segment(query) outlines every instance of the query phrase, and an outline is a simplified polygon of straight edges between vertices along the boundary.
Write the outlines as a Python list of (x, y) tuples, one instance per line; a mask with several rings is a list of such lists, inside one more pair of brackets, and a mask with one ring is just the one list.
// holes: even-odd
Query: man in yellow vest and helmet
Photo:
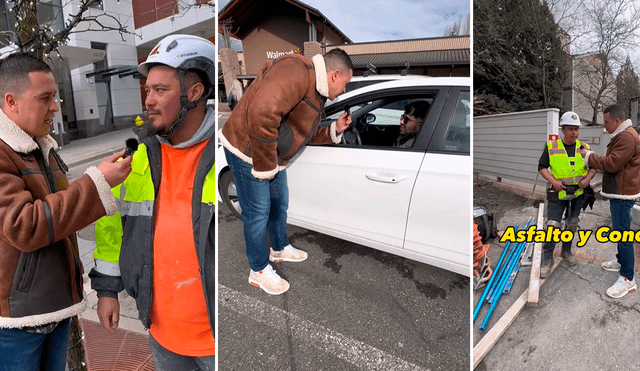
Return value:
[(140, 136), (141, 145), (133, 155), (132, 172), (121, 185), (111, 190), (119, 203), (119, 211), (113, 217), (103, 217), (96, 222), (96, 250), (94, 254), (96, 265), (88, 275), (98, 297), (97, 312), (101, 325), (110, 332), (115, 332), (119, 322), (120, 312), (118, 293), (124, 289), (136, 300), (139, 319), (149, 331), (151, 350), (157, 370), (215, 370), (215, 364), (215, 226), (215, 110), (213, 105), (207, 105), (207, 100), (213, 98), (216, 80), (216, 49), (213, 43), (197, 36), (174, 34), (164, 38), (153, 48), (145, 62), (138, 65), (138, 71), (145, 76), (145, 107), (149, 117), (149, 123), (133, 130)]
[[(551, 185), (547, 191), (547, 213), (548, 219), (545, 226), (560, 229), (563, 216), (565, 221), (565, 229), (575, 233), (578, 227), (580, 213), (585, 201), (585, 190), (596, 173), (596, 169), (588, 169), (578, 151), (583, 148), (589, 149), (589, 144), (578, 141), (580, 124), (580, 119), (576, 113), (569, 111), (562, 115), (559, 124), (563, 135), (562, 139), (553, 140), (547, 143), (540, 158), (538, 168), (539, 174)], [(547, 277), (553, 265), (553, 251), (555, 247), (555, 242), (546, 242), (543, 248), (544, 251), (540, 275), (541, 279)], [(561, 254), (567, 265), (574, 266), (577, 262), (571, 251), (572, 242), (563, 242)]]

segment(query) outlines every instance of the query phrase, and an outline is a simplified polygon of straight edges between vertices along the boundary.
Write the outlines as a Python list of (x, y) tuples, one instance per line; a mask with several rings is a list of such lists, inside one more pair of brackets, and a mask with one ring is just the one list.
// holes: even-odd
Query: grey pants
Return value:
[(183, 356), (172, 352), (163, 347), (150, 335), (149, 336), (151, 349), (154, 361), (155, 367), (157, 371), (215, 371), (215, 356), (195, 357)]

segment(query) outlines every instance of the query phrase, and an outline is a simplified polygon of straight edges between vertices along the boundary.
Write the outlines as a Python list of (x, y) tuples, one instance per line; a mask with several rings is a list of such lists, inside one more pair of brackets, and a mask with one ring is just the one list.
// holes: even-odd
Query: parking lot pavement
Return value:
[[(599, 264), (615, 257), (617, 250), (615, 243), (599, 243), (593, 236), (581, 250), (574, 247), (578, 260), (577, 266), (569, 267), (562, 263), (540, 290), (539, 305), (526, 308), (515, 318), (514, 322), (475, 370), (483, 370), (636, 370), (640, 369), (640, 345), (637, 341), (637, 324), (640, 319), (640, 291), (619, 299), (611, 299), (604, 293), (618, 278), (618, 273), (604, 271)], [(611, 224), (608, 201), (598, 200), (594, 206), (581, 214), (580, 229), (594, 229)], [(528, 286), (529, 271), (523, 271), (519, 275), (510, 294), (501, 299), (487, 327), (487, 332)], [(498, 229), (504, 230), (506, 226), (525, 222), (528, 216), (537, 216), (537, 208), (523, 207), (508, 211), (499, 221)], [(485, 335), (478, 330), (486, 312), (485, 306), (473, 327), (474, 345)], [(490, 252), (492, 266), (498, 261), (504, 245), (493, 241)], [(474, 308), (482, 292), (478, 289), (474, 294), (473, 304)], [(636, 252), (636, 271), (640, 260)], [(555, 249), (558, 256), (560, 246)]]
[(290, 241), (297, 247), (309, 252), (306, 262), (274, 264), (276, 271), (292, 285), (285, 295), (271, 296), (247, 283), (249, 269), (244, 249), (241, 221), (232, 215), (225, 205), (218, 203), (219, 309), (218, 325), (219, 365), (221, 370), (270, 369), (283, 370), (469, 370), (469, 278), (446, 271), (297, 227), (288, 226)]

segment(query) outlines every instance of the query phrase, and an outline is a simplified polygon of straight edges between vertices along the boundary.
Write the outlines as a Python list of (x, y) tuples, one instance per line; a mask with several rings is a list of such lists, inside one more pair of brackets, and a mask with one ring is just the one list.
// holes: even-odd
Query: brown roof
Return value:
[(336, 48), (341, 48), (351, 56), (361, 54), (370, 54), (389, 53), (426, 51), (470, 49), (470, 35), (463, 36), (444, 37), (401, 40), (347, 44), (343, 45), (327, 45), (327, 51)]
[(412, 66), (418, 66), (448, 64), (470, 64), (470, 49), (460, 49), (458, 50), (448, 50), (392, 53), (368, 54), (350, 55), (352, 62), (356, 68), (361, 67), (365, 67), (367, 63), (371, 63), (377, 67), (394, 66), (400, 66), (407, 62)]

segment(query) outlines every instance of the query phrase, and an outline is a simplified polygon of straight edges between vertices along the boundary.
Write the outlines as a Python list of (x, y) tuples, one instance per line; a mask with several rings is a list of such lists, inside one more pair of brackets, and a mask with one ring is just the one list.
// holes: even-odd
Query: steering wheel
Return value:
[[(356, 145), (362, 145), (362, 141), (359, 132), (356, 127), (354, 123), (352, 123), (352, 124), (348, 126), (346, 130), (342, 133), (341, 144), (352, 144), (355, 142)], [(349, 140), (347, 140), (347, 135), (349, 138)]]

